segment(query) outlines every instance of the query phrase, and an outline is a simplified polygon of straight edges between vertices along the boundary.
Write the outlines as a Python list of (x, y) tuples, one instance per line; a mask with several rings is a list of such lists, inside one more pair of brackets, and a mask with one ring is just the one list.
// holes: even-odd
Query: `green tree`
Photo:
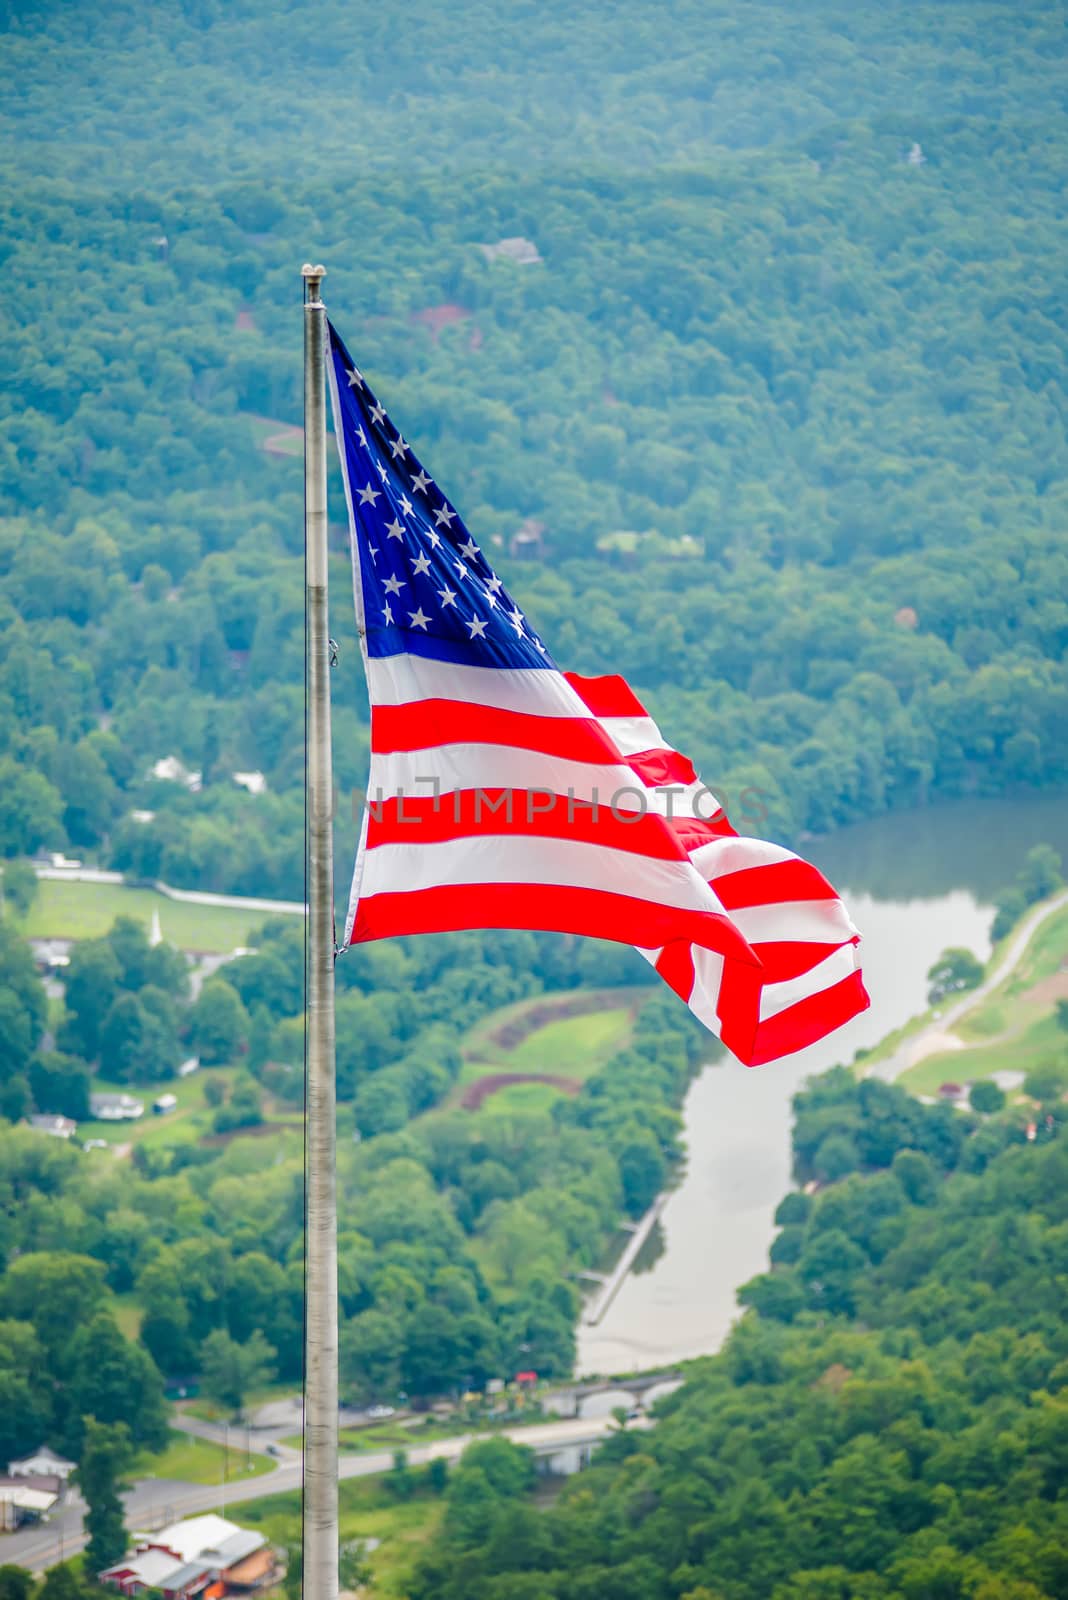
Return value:
[(636, 1131), (620, 1152), (619, 1163), (625, 1206), (631, 1217), (639, 1217), (646, 1211), (662, 1188), (666, 1177), (666, 1166), (658, 1141), (652, 1133)]
[(65, 1003), (67, 1014), (59, 1030), (58, 1041), (61, 1048), (89, 1062), (96, 1061), (100, 1055), (103, 1024), (118, 996), (121, 970), (111, 946), (103, 939), (77, 943), (72, 950), (66, 978)]
[(44, 845), (55, 847), (65, 842), (61, 817), (62, 802), (58, 791), (41, 773), (27, 770), (7, 755), (0, 759), (0, 791), (3, 795), (3, 802), (0, 806), (0, 855), (8, 858), (30, 855)]
[(955, 947), (945, 950), (928, 971), (928, 1002), (934, 1007), (950, 994), (974, 988), (983, 980), (984, 966), (972, 952), (964, 948)]
[(1006, 1099), (1004, 1091), (992, 1080), (980, 1080), (973, 1084), (969, 1093), (969, 1102), (973, 1110), (981, 1114), (994, 1114), (1003, 1109)]
[(16, 859), (7, 862), (3, 870), (3, 894), (5, 902), (10, 904), (17, 916), (25, 916), (31, 908), (38, 891), (38, 881), (35, 869), (30, 861), (23, 859)]
[(120, 1493), (122, 1475), (130, 1462), (131, 1448), (128, 1430), (123, 1423), (104, 1424), (88, 1416), (84, 1421), (84, 1440), (76, 1478), (88, 1507), (85, 1522), (89, 1538), (86, 1550), (86, 1565), (91, 1572), (98, 1572), (115, 1563), (126, 1550), (126, 1537)]
[(71, 1411), (67, 1443), (75, 1454), (79, 1451), (83, 1417), (92, 1416), (102, 1423), (124, 1422), (134, 1443), (152, 1450), (163, 1450), (167, 1440), (167, 1417), (160, 1374), (147, 1351), (125, 1339), (110, 1312), (102, 1309), (78, 1329), (71, 1341), (70, 1372), (65, 1391), (65, 1402)]
[(249, 1017), (236, 990), (223, 979), (215, 977), (205, 983), (189, 1014), (190, 1042), (204, 1064), (225, 1064), (230, 1062), (247, 1043), (250, 1029)]
[(201, 1367), (203, 1386), (206, 1394), (239, 1417), (248, 1393), (269, 1383), (276, 1373), (276, 1352), (258, 1329), (241, 1345), (224, 1330), (216, 1329), (207, 1336), (201, 1348)]

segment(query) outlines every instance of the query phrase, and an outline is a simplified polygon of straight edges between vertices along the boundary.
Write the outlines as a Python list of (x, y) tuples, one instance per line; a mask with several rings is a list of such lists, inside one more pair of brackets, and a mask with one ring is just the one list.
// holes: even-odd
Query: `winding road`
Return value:
[[(957, 1048), (946, 1040), (956, 1024), (994, 991), (1019, 964), (1033, 936), (1043, 924), (1068, 904), (1068, 887), (1031, 909), (1013, 932), (996, 966), (977, 988), (968, 991), (916, 1034), (904, 1040), (891, 1056), (874, 1064), (867, 1075), (891, 1082), (917, 1063), (941, 1051)], [(966, 1054), (967, 1046), (961, 1046), (962, 1057)]]
[[(224, 1513), (244, 1501), (299, 1490), (302, 1478), (301, 1452), (271, 1440), (279, 1458), (277, 1467), (268, 1474), (217, 1485), (199, 1485), (151, 1478), (137, 1482), (124, 1494), (125, 1526), (130, 1530), (158, 1528), (180, 1519), (208, 1511)], [(83, 1528), (84, 1502), (73, 1493), (65, 1507), (48, 1522), (0, 1537), (0, 1564), (13, 1563), (38, 1574), (81, 1551), (88, 1540)], [(619, 1426), (613, 1416), (538, 1423), (505, 1430), (502, 1435), (543, 1455), (598, 1442)], [(395, 1453), (393, 1449), (339, 1456), (339, 1475), (342, 1480), (386, 1473), (392, 1467)], [(409, 1464), (420, 1465), (437, 1458), (453, 1461), (480, 1435), (472, 1432), (407, 1450)], [(175, 1418), (174, 1425), (199, 1436), (217, 1438), (218, 1432), (209, 1424), (190, 1426), (193, 1419)], [(245, 1429), (231, 1429), (239, 1442)], [(646, 1426), (640, 1418), (631, 1427)], [(483, 1437), (502, 1437), (501, 1432)]]

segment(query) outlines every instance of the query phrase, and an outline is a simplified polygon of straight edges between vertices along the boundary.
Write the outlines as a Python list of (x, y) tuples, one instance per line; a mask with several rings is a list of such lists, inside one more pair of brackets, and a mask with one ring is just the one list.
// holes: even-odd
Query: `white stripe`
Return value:
[(695, 981), (688, 1002), (689, 1007), (694, 1014), (715, 1036), (720, 1037), (721, 1023), (717, 1010), (724, 969), (724, 957), (719, 953), (692, 946), (691, 952), (694, 961)]
[(734, 909), (729, 915), (750, 946), (765, 942), (813, 942), (837, 945), (854, 936), (856, 932), (840, 900), (796, 901)]
[(801, 1001), (832, 987), (859, 969), (859, 954), (854, 944), (848, 944), (833, 952), (807, 972), (794, 978), (776, 983), (764, 985), (761, 991), (759, 1014), (761, 1022), (769, 1020)]
[(798, 859), (793, 852), (779, 845), (747, 837), (733, 837), (727, 836), (702, 844), (690, 852), (690, 859), (708, 881), (740, 870)]
[(667, 749), (660, 731), (654, 721), (647, 717), (613, 717), (603, 716), (597, 719), (624, 755), (630, 756), (656, 749)]
[(413, 892), (443, 886), (465, 886), (481, 884), (537, 884), (589, 889), (634, 897), (672, 908), (722, 914), (718, 900), (688, 861), (663, 861), (577, 840), (480, 835), (430, 843), (389, 843), (368, 848), (364, 856), (361, 898), (384, 892)]
[(633, 773), (628, 768), (569, 760), (513, 746), (459, 743), (417, 750), (372, 754), (368, 795), (372, 802), (402, 794), (418, 798), (432, 798), (435, 778), (443, 795), (458, 790), (506, 788), (546, 792), (566, 797), (570, 789), (576, 800), (597, 801), (607, 808), (618, 794), (620, 811), (640, 812), (641, 806)]
[(368, 657), (366, 664), (371, 705), (406, 705), (430, 699), (448, 699), (502, 710), (547, 716), (591, 719), (591, 714), (560, 672), (545, 668), (490, 668), (434, 660), (406, 653), (385, 657)]

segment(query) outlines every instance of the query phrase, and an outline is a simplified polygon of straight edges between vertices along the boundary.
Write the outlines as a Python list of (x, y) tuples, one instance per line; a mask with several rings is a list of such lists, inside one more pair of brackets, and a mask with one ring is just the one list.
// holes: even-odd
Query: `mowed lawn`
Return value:
[(903, 1074), (898, 1082), (914, 1093), (934, 1094), (944, 1082), (972, 1082), (1005, 1070), (1028, 1072), (1034, 1067), (1064, 1059), (1068, 1038), (1052, 1012), (1047, 1012), (1013, 1038), (931, 1056), (920, 1062)]
[(130, 916), (150, 927), (154, 911), (158, 914), (163, 939), (182, 949), (220, 955), (248, 944), (253, 931), (267, 919), (266, 912), (226, 907), (208, 907), (173, 901), (154, 890), (119, 885), (39, 879), (37, 894), (27, 916), (20, 924), (20, 932), (27, 938), (87, 939), (104, 935), (118, 916)]
[[(470, 1029), (463, 1042), (464, 1060), (460, 1083), (471, 1083), (491, 1071), (538, 1072), (580, 1079), (590, 1075), (629, 1042), (637, 1006), (651, 991), (642, 989), (578, 990), (555, 995), (540, 995), (497, 1010)], [(556, 1008), (561, 1011), (587, 1002), (592, 1009), (535, 1023), (533, 1019)], [(516, 1034), (515, 1044), (500, 1043), (502, 1033)], [(526, 1031), (527, 1018), (535, 1024)]]
[(167, 1449), (156, 1455), (143, 1450), (136, 1455), (127, 1475), (135, 1480), (152, 1477), (206, 1485), (221, 1484), (225, 1480), (230, 1482), (270, 1472), (277, 1463), (269, 1457), (256, 1453), (246, 1456), (244, 1430), (235, 1427), (228, 1456), (222, 1445), (171, 1429)]

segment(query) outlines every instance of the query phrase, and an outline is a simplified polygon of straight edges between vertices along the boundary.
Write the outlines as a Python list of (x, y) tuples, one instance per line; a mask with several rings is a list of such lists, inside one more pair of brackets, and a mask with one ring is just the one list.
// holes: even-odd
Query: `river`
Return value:
[(736, 1288), (766, 1267), (775, 1207), (790, 1186), (791, 1097), (806, 1078), (871, 1046), (926, 1006), (926, 972), (949, 945), (968, 947), (984, 960), (989, 955), (993, 896), (1013, 878), (1029, 847), (1052, 842), (1068, 863), (1068, 795), (1044, 796), (966, 801), (880, 818), (807, 843), (802, 849), (839, 887), (863, 936), (862, 956), (872, 1007), (829, 1040), (778, 1063), (750, 1071), (732, 1060), (709, 1065), (692, 1084), (684, 1106), (687, 1172), (660, 1219), (663, 1249), (650, 1269), (629, 1275), (600, 1325), (579, 1327), (578, 1373), (609, 1373), (664, 1364), (717, 1350), (738, 1312)]

